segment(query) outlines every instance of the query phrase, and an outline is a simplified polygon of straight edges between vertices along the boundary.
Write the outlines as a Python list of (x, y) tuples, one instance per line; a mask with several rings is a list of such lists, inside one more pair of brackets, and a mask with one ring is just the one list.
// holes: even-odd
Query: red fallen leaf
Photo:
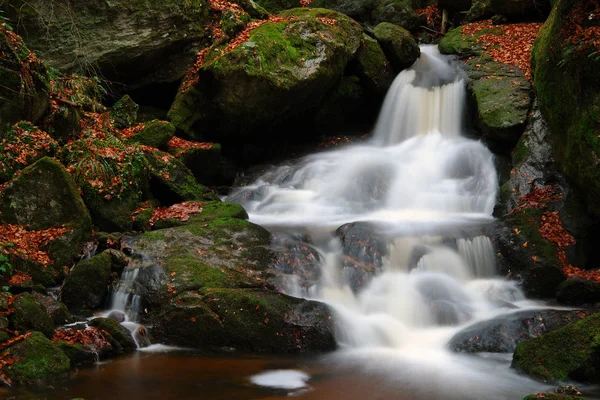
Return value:
[[(153, 226), (156, 221), (168, 219), (176, 219), (184, 222), (189, 220), (191, 216), (202, 212), (204, 204), (206, 203), (194, 201), (190, 201), (173, 205), (169, 207), (160, 207), (153, 210), (153, 214), (149, 220), (149, 225)], [(140, 208), (139, 208), (132, 213), (132, 219), (135, 221), (138, 214), (143, 211), (144, 211), (150, 208), (145, 206)], [(198, 254), (202, 254), (198, 251), (197, 249)]]
[(12, 243), (12, 246), (8, 246), (0, 247), (0, 251), (8, 255), (12, 254), (19, 257), (36, 262), (45, 266), (53, 264), (47, 253), (41, 250), (45, 245), (71, 231), (66, 228), (53, 228), (45, 230), (35, 231), (28, 231), (22, 226), (18, 225), (2, 224), (0, 227), (0, 237), (4, 243)]
[(194, 317), (193, 317), (189, 320), (193, 323), (197, 322), (196, 321), (196, 318)]

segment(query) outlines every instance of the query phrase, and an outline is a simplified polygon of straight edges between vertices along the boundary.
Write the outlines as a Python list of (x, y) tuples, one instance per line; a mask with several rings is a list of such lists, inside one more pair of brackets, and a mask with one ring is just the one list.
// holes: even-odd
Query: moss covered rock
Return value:
[(169, 153), (173, 155), (187, 167), (191, 171), (198, 182), (205, 185), (212, 184), (231, 184), (232, 182), (228, 181), (224, 181), (222, 161), (221, 154), (221, 145), (217, 143), (201, 143), (184, 141), (177, 137), (175, 142), (171, 141), (168, 149)]
[(75, 265), (66, 279), (61, 290), (61, 300), (75, 313), (89, 314), (90, 311), (98, 308), (104, 305), (108, 289), (111, 273), (111, 256), (105, 253), (101, 253), (87, 260), (81, 261)]
[(14, 124), (22, 120), (28, 120), (35, 123), (45, 112), (50, 102), (49, 93), (49, 77), (46, 67), (28, 48), (20, 37), (9, 29), (6, 24), (1, 24), (0, 29), (0, 83), (0, 99), (0, 138)]
[(378, 42), (374, 39), (363, 33), (360, 46), (355, 56), (353, 65), (357, 75), (361, 80), (363, 85), (367, 90), (372, 92), (379, 96), (385, 95), (394, 78), (394, 74), (390, 64)]
[(264, 289), (215, 289), (207, 289), (200, 298), (181, 296), (179, 304), (165, 311), (162, 317), (166, 322), (157, 328), (158, 333), (168, 341), (182, 345), (196, 344), (195, 346), (213, 348), (232, 347), (238, 350), (261, 352), (292, 353), (334, 350), (336, 346), (330, 312), (324, 304), (292, 297)]
[(362, 112), (365, 111), (365, 103), (366, 95), (361, 84), (360, 79), (356, 76), (345, 76), (336, 89), (323, 103), (316, 118), (317, 129), (324, 131), (341, 130), (352, 125), (363, 116)]
[(395, 69), (400, 71), (412, 65), (420, 55), (420, 49), (415, 41), (408, 31), (401, 27), (387, 22), (383, 22), (376, 26), (373, 32), (375, 37)]
[(537, 37), (532, 54), (532, 69), (535, 88), (541, 109), (547, 119), (554, 138), (554, 153), (561, 166), (563, 172), (573, 181), (584, 196), (587, 205), (594, 214), (600, 214), (600, 170), (597, 166), (600, 153), (600, 145), (598, 139), (600, 132), (600, 77), (597, 72), (600, 68), (600, 59), (592, 38), (597, 36), (591, 32), (598, 21), (598, 16), (585, 11), (585, 6), (577, 7), (582, 3), (572, 0), (559, 0)]
[(54, 344), (42, 334), (39, 332), (33, 332), (29, 337), (19, 342), (4, 350), (3, 354), (8, 353), (10, 357), (17, 360), (13, 365), (3, 367), (3, 372), (13, 383), (24, 384), (40, 384), (65, 375), (69, 372), (70, 364), (68, 357)]
[(114, 104), (110, 112), (111, 117), (112, 117), (117, 128), (127, 128), (135, 125), (138, 119), (138, 115), (139, 105), (134, 102), (129, 95), (125, 95), (118, 101)]
[(571, 305), (596, 304), (600, 302), (600, 283), (594, 281), (578, 278), (572, 278), (563, 282), (557, 287), (556, 300), (562, 303)]
[(150, 188), (151, 195), (163, 205), (170, 205), (191, 200), (206, 200), (211, 201), (219, 200), (216, 194), (211, 190), (203, 185), (199, 184), (192, 173), (181, 161), (169, 154), (156, 150), (146, 151), (146, 157), (149, 166)]
[(169, 117), (175, 126), (193, 137), (199, 138), (203, 135), (219, 142), (225, 141), (240, 144), (239, 140), (258, 142), (276, 133), (280, 133), (284, 127), (297, 128), (297, 122), (314, 115), (325, 96), (333, 90), (341, 78), (347, 64), (359, 46), (362, 30), (359, 24), (340, 13), (323, 9), (311, 9), (303, 8), (285, 11), (279, 15), (281, 22), (268, 22), (251, 31), (248, 39), (230, 51), (220, 47), (214, 48), (205, 55), (203, 66), (184, 83), (169, 112)]
[(31, 293), (24, 293), (17, 296), (13, 304), (14, 312), (10, 318), (10, 324), (11, 328), (20, 332), (23, 333), (31, 331), (39, 331), (49, 338), (52, 337), (54, 329), (54, 324), (45, 306), (40, 303)]
[(552, 381), (563, 381), (569, 379), (573, 380), (598, 382), (600, 378), (599, 358), (600, 346), (600, 314), (596, 314), (583, 320), (572, 323), (560, 329), (543, 336), (520, 343), (516, 348), (513, 358), (512, 366), (518, 370), (536, 378)]
[(71, 170), (76, 182), (83, 192), (83, 198), (90, 211), (95, 226), (102, 230), (109, 231), (128, 231), (132, 225), (130, 216), (133, 211), (142, 200), (147, 191), (148, 179), (148, 162), (140, 146), (125, 143), (110, 133), (101, 131), (97, 136), (90, 133), (78, 140), (71, 142), (61, 150), (60, 157), (64, 164)]
[(493, 27), (485, 28), (469, 34), (463, 34), (463, 25), (451, 30), (440, 40), (439, 49), (442, 54), (454, 54), (462, 58), (477, 56), (481, 56), (483, 53), (483, 45), (478, 40), (483, 36), (489, 34), (500, 34), (500, 29)]
[(5, 187), (0, 196), (0, 220), (5, 223), (24, 225), (36, 230), (47, 229), (54, 227), (65, 227), (71, 231), (53, 241), (49, 246), (48, 252), (57, 269), (69, 264), (80, 250), (82, 243), (91, 236), (91, 221), (89, 213), (72, 178), (65, 169), (58, 161), (48, 158), (43, 158), (25, 169)]
[(468, 90), (473, 99), (476, 106), (476, 124), (483, 136), (483, 139), (493, 147), (507, 151), (512, 149), (524, 132), (532, 102), (531, 93), (531, 84), (520, 69), (506, 64), (489, 61), (483, 63), (477, 58), (466, 63), (465, 68), (469, 76)]
[(122, 325), (112, 319), (106, 318), (94, 318), (89, 324), (102, 330), (108, 332), (110, 336), (109, 341), (113, 347), (113, 350), (118, 348), (117, 353), (128, 353), (136, 350), (137, 346), (129, 330)]
[(142, 130), (131, 137), (131, 140), (141, 144), (156, 148), (162, 149), (166, 148), (169, 141), (175, 134), (175, 127), (170, 122), (157, 120), (153, 120), (144, 124), (144, 126)]
[(522, 399), (524, 400), (586, 400), (582, 397), (563, 394), (551, 393), (538, 393), (536, 394), (532, 394), (527, 396)]
[(422, 15), (417, 15), (407, 0), (378, 0), (371, 14), (371, 19), (374, 24), (379, 24), (385, 22), (392, 23), (410, 31), (416, 30), (422, 25), (426, 25), (426, 18)]

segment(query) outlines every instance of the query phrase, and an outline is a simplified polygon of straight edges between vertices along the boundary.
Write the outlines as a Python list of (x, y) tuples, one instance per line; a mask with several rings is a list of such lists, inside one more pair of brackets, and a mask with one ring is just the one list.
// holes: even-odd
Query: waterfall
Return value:
[[(482, 143), (461, 136), (465, 102), (465, 83), (463, 75), (451, 59), (440, 54), (435, 46), (423, 46), (421, 57), (414, 65), (397, 76), (386, 97), (372, 139), (367, 143), (310, 155), (293, 164), (269, 170), (252, 184), (234, 191), (228, 200), (243, 203), (253, 222), (282, 230), (301, 229), (320, 239), (315, 244), (322, 254), (321, 281), (305, 295), (328, 303), (336, 313), (337, 341), (345, 350), (340, 357), (341, 362), (368, 365), (382, 374), (390, 373), (397, 380), (396, 372), (409, 371), (405, 376), (421, 379), (421, 387), (409, 379), (401, 380), (416, 398), (474, 399), (479, 398), (512, 399), (517, 392), (506, 391), (520, 379), (511, 372), (496, 374), (492, 365), (480, 360), (468, 366), (463, 359), (444, 348), (451, 337), (468, 324), (488, 319), (514, 308), (531, 307), (534, 303), (526, 299), (515, 283), (496, 277), (496, 260), (493, 245), (486, 233), (491, 222), (498, 184), (492, 154)], [(364, 257), (368, 240), (356, 240), (357, 244), (344, 244), (333, 233), (338, 226), (355, 221), (367, 222), (376, 228), (387, 245), (385, 254), (379, 259)], [(352, 276), (366, 260), (369, 264), (367, 279), (360, 276), (358, 288)], [(432, 385), (430, 375), (439, 380), (439, 387)], [(386, 372), (384, 365), (391, 365), (392, 370)], [(343, 247), (352, 245), (359, 247), (349, 250)]]

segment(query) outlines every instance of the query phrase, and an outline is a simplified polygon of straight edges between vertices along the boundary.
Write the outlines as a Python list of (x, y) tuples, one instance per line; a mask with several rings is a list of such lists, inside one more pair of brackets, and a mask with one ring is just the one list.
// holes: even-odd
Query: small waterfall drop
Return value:
[[(494, 367), (480, 359), (467, 364), (464, 357), (450, 352), (445, 347), (451, 337), (468, 324), (492, 318), (511, 309), (536, 306), (535, 302), (527, 300), (516, 284), (496, 277), (496, 261), (493, 245), (485, 231), (491, 222), (498, 184), (492, 154), (483, 144), (461, 136), (465, 99), (464, 76), (451, 59), (440, 54), (435, 46), (423, 46), (421, 57), (412, 67), (400, 73), (386, 96), (372, 139), (369, 143), (311, 155), (294, 163), (269, 170), (251, 185), (236, 189), (227, 200), (240, 202), (248, 211), (252, 221), (273, 229), (314, 233), (315, 243), (322, 254), (320, 282), (302, 295), (327, 302), (335, 310), (338, 343), (345, 350), (336, 358), (343, 363), (356, 363), (401, 380), (418, 399), (446, 398), (451, 399), (512, 399), (521, 392), (511, 386), (536, 387), (533, 382), (518, 377), (508, 369), (500, 374), (494, 373)], [(369, 222), (387, 242), (387, 249), (383, 259), (367, 258), (369, 240), (358, 240), (351, 257), (333, 231), (340, 226), (355, 221)], [(353, 274), (363, 267), (371, 275), (358, 287), (351, 280)], [(395, 374), (399, 370), (409, 371), (404, 380)], [(440, 380), (437, 385), (431, 386), (431, 378)], [(350, 268), (342, 265), (350, 259)], [(356, 254), (360, 260), (351, 264)]]

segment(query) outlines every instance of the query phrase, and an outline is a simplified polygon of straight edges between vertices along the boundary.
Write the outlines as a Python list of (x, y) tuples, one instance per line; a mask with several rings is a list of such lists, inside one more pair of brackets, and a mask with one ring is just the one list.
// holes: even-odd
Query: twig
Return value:
[(439, 35), (444, 36), (444, 33), (440, 32), (425, 26), (419, 26), (422, 28), (426, 30)]

